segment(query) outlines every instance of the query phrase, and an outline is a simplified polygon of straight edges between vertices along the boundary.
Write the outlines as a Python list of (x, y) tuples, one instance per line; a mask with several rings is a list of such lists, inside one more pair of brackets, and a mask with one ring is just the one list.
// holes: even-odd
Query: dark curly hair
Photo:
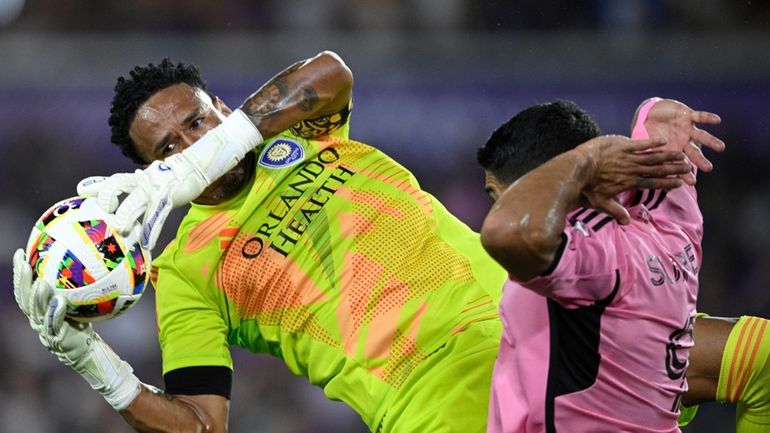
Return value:
[(601, 131), (592, 116), (571, 101), (558, 100), (550, 103), (535, 105), (522, 111), (504, 123), (493, 132), (484, 146), (478, 149), (477, 160), (482, 167), (503, 182), (510, 183), (552, 158), (600, 135)]
[(119, 147), (124, 155), (140, 165), (148, 163), (137, 153), (135, 146), (129, 135), (129, 129), (139, 107), (157, 92), (174, 84), (185, 83), (195, 88), (207, 91), (207, 86), (197, 67), (193, 65), (180, 62), (176, 63), (165, 58), (157, 65), (151, 63), (144, 66), (135, 66), (129, 73), (129, 77), (119, 76), (115, 85), (108, 123), (111, 129), (111, 141)]

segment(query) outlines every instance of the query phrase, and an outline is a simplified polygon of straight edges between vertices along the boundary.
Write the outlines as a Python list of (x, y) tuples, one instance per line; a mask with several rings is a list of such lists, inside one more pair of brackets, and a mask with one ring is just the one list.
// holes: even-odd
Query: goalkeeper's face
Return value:
[[(219, 98), (212, 98), (204, 91), (183, 83), (170, 86), (157, 92), (138, 108), (135, 118), (129, 129), (129, 134), (140, 156), (149, 163), (155, 160), (164, 159), (187, 148), (211, 129), (220, 124), (231, 111)], [(229, 197), (241, 187), (250, 175), (249, 165), (246, 158), (232, 170), (213, 183), (194, 201), (204, 204), (215, 204)]]

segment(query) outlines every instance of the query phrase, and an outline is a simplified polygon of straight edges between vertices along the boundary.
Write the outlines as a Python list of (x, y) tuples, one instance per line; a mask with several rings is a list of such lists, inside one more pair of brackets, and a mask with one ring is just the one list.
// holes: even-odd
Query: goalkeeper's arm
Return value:
[[(115, 212), (113, 224), (121, 233), (129, 233), (139, 218), (142, 222), (141, 244), (149, 249), (153, 247), (162, 226), (171, 209), (184, 205), (195, 199), (213, 182), (231, 169), (266, 138), (271, 137), (305, 120), (310, 120), (343, 111), (349, 101), (353, 82), (351, 72), (335, 53), (323, 52), (312, 58), (296, 63), (275, 76), (250, 97), (218, 126), (210, 130), (188, 148), (163, 160), (156, 160), (146, 168), (132, 173), (118, 173), (108, 178), (98, 177), (87, 178), (78, 185), (78, 194), (87, 197), (96, 196), (99, 204), (109, 212)], [(129, 194), (118, 208), (118, 197), (125, 193)]]
[(156, 389), (144, 385), (140, 392), (127, 408), (120, 412), (124, 419), (138, 432), (190, 432), (223, 433), (227, 431), (227, 424), (229, 408), (229, 400), (223, 396), (210, 394), (200, 395), (179, 395), (173, 396)]
[(180, 189), (180, 194), (171, 194), (172, 207), (179, 207), (196, 198), (202, 190), (234, 167), (249, 152), (262, 143), (263, 139), (271, 137), (296, 125), (302, 121), (314, 119), (342, 111), (349, 102), (353, 83), (352, 73), (337, 54), (325, 50), (312, 58), (297, 62), (280, 72), (249, 97), (220, 125), (209, 132), (178, 155), (173, 155), (164, 161), (173, 168), (181, 164), (177, 161), (168, 161), (178, 158), (189, 164), (194, 170), (182, 170), (186, 173), (199, 174), (199, 176), (184, 176), (187, 186)]
[[(208, 185), (231, 169), (262, 141), (292, 127), (305, 120), (314, 119), (342, 111), (349, 102), (353, 83), (352, 73), (338, 55), (329, 51), (325, 51), (312, 58), (297, 62), (280, 72), (249, 97), (219, 126), (210, 131), (179, 155), (194, 167), (193, 173), (199, 173), (200, 186), (195, 188), (194, 192), (170, 197), (174, 207), (181, 206), (194, 199)], [(195, 186), (195, 182), (186, 183)]]
[[(140, 432), (227, 432), (228, 398), (221, 395), (182, 395), (171, 397), (152, 387), (142, 383), (134, 374), (129, 364), (124, 361), (103, 341), (90, 324), (76, 323), (65, 320), (66, 301), (63, 296), (55, 294), (53, 288), (43, 279), (32, 280), (32, 270), (22, 249), (18, 249), (14, 256), (14, 296), (19, 306), (29, 320), (30, 326), (38, 333), (41, 343), (64, 364), (76, 371), (114, 408), (120, 412), (130, 425)], [(219, 375), (226, 384), (217, 388), (226, 390), (221, 394), (229, 395), (230, 369), (213, 370), (206, 378)], [(177, 376), (177, 388), (185, 389), (184, 378)]]
[[(325, 51), (312, 58), (297, 62), (280, 72), (244, 101), (222, 124), (210, 131), (179, 155), (194, 167), (193, 173), (199, 174), (200, 187), (189, 193), (171, 197), (173, 207), (181, 206), (195, 198), (203, 189), (231, 169), (262, 141), (292, 127), (305, 120), (314, 119), (342, 111), (349, 102), (353, 83), (352, 74), (340, 57), (333, 52)], [(187, 182), (195, 187), (195, 181)], [(172, 154), (171, 159), (178, 156)]]
[(239, 109), (247, 115), (265, 138), (271, 137), (294, 126), (299, 122), (338, 113), (346, 107), (350, 100), (353, 83), (352, 73), (339, 56), (331, 51), (324, 51), (314, 57), (295, 63), (276, 75), (245, 100)]

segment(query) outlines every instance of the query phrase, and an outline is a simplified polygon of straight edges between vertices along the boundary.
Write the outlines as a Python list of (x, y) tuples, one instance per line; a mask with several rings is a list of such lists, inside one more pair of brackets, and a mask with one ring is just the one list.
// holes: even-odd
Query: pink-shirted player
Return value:
[[(647, 129), (665, 141), (630, 141), (622, 145), (610, 145), (588, 114), (571, 103), (562, 101), (534, 106), (515, 116), (495, 131), (478, 155), (487, 175), (486, 187), (496, 202), (483, 224), (482, 241), (487, 249), (510, 273), (500, 308), (504, 331), (493, 378), (488, 432), (676, 432), (681, 394), (688, 388), (684, 375), (690, 352), (701, 259), (702, 217), (696, 201), (694, 165), (707, 172), (713, 168), (700, 151), (700, 144), (721, 151), (725, 145), (710, 134), (695, 127), (694, 123), (719, 123), (718, 115), (694, 111), (676, 101), (652, 99), (641, 105), (632, 138), (648, 138)], [(659, 179), (661, 171), (652, 164), (669, 159), (668, 179)]]

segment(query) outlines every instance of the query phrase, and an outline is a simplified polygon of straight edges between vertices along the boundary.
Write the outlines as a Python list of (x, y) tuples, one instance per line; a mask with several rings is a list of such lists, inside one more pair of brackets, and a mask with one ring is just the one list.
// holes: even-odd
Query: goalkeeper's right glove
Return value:
[(53, 287), (43, 279), (32, 280), (32, 269), (27, 261), (25, 252), (19, 248), (13, 257), (14, 275), (14, 292), (15, 298), (21, 309), (28, 318), (32, 329), (38, 333), (41, 343), (63, 363), (76, 371), (117, 410), (124, 410), (139, 394), (142, 386), (129, 364), (119, 358), (94, 330), (90, 323), (81, 323), (65, 321), (67, 301), (62, 295), (55, 295)]
[[(151, 250), (157, 240), (164, 222), (172, 209), (187, 204), (196, 198), (214, 181), (230, 170), (263, 140), (261, 134), (244, 112), (237, 109), (218, 126), (210, 130), (188, 148), (163, 160), (155, 161), (146, 168), (132, 173), (121, 173), (106, 177), (90, 177), (80, 182), (77, 189), (79, 195), (87, 197), (96, 195), (98, 204), (108, 212), (116, 214), (113, 223), (118, 231), (124, 234), (129, 233), (140, 218), (142, 227), (140, 241), (144, 247)], [(124, 193), (129, 194), (118, 207), (118, 197)]]

